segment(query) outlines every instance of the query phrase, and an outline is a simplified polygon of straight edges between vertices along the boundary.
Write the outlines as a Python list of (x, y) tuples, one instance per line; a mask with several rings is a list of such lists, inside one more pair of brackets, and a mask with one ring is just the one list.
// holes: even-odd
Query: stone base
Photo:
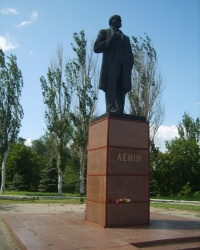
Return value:
[[(123, 116), (107, 113), (89, 125), (88, 151), (87, 174), (86, 212), (86, 220), (107, 227), (117, 227), (149, 224), (149, 123), (144, 120), (144, 118), (127, 115)], [(125, 198), (126, 201), (120, 201)]]

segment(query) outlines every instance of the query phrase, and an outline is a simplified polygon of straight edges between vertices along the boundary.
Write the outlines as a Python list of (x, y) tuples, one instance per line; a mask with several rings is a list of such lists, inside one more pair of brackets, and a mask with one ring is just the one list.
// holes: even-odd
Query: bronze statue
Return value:
[(100, 77), (99, 88), (105, 92), (106, 106), (106, 112), (111, 112), (124, 113), (125, 96), (131, 89), (131, 73), (133, 66), (134, 60), (131, 48), (129, 37), (123, 34), (119, 28), (121, 27), (121, 17), (118, 15), (113, 15), (109, 20), (110, 29), (104, 29), (100, 30), (97, 38), (94, 45), (94, 52), (99, 53), (103, 53), (102, 63)]

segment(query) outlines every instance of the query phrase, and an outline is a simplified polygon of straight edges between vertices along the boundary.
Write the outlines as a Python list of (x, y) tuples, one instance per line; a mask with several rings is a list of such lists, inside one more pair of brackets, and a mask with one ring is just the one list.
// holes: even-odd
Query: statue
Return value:
[(131, 90), (131, 73), (133, 66), (134, 60), (131, 48), (129, 37), (123, 34), (119, 28), (121, 27), (121, 18), (119, 15), (115, 15), (109, 18), (109, 22), (110, 28), (100, 30), (94, 45), (94, 53), (103, 53), (102, 63), (100, 75), (99, 89), (103, 90), (105, 92), (106, 108), (106, 112), (111, 112), (124, 113), (125, 94)]

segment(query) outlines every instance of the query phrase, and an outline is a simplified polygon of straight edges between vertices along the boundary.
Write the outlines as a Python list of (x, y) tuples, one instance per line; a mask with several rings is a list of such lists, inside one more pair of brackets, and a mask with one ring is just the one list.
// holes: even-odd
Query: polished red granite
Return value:
[(155, 250), (200, 249), (200, 218), (190, 219), (184, 217), (165, 214), (157, 212), (151, 212), (151, 216), (150, 225), (144, 226), (138, 226), (114, 228), (105, 228), (86, 221), (84, 212), (80, 214), (72, 213), (26, 214), (5, 214), (1, 216), (3, 221), (20, 245), (23, 250), (55, 250), (100, 249), (106, 249), (135, 250), (139, 249), (150, 250), (154, 249)]
[(89, 127), (88, 150), (87, 173), (86, 211), (86, 220), (100, 225), (104, 227), (117, 227), (139, 225), (145, 225), (149, 224), (149, 122), (138, 120), (131, 116), (127, 118), (120, 117), (108, 116), (91, 123)]

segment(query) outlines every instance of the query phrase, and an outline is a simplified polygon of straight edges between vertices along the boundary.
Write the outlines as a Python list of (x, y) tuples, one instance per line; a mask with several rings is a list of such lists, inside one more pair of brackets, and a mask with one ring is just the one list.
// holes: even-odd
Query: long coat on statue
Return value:
[[(109, 83), (107, 80), (107, 76), (109, 71), (109, 67), (112, 63), (112, 61), (116, 53), (117, 47), (116, 43), (113, 42), (111, 46), (109, 43), (109, 39), (113, 32), (112, 28), (108, 28), (110, 29), (106, 29), (100, 30), (94, 45), (94, 52), (99, 53), (103, 53), (102, 63), (101, 68), (99, 85), (99, 89), (106, 91), (106, 87)], [(131, 90), (131, 73), (133, 66), (134, 60), (132, 52), (129, 38), (120, 31), (122, 39), (122, 52), (123, 50), (121, 61), (122, 59), (123, 69), (123, 86), (124, 92), (127, 92)]]

